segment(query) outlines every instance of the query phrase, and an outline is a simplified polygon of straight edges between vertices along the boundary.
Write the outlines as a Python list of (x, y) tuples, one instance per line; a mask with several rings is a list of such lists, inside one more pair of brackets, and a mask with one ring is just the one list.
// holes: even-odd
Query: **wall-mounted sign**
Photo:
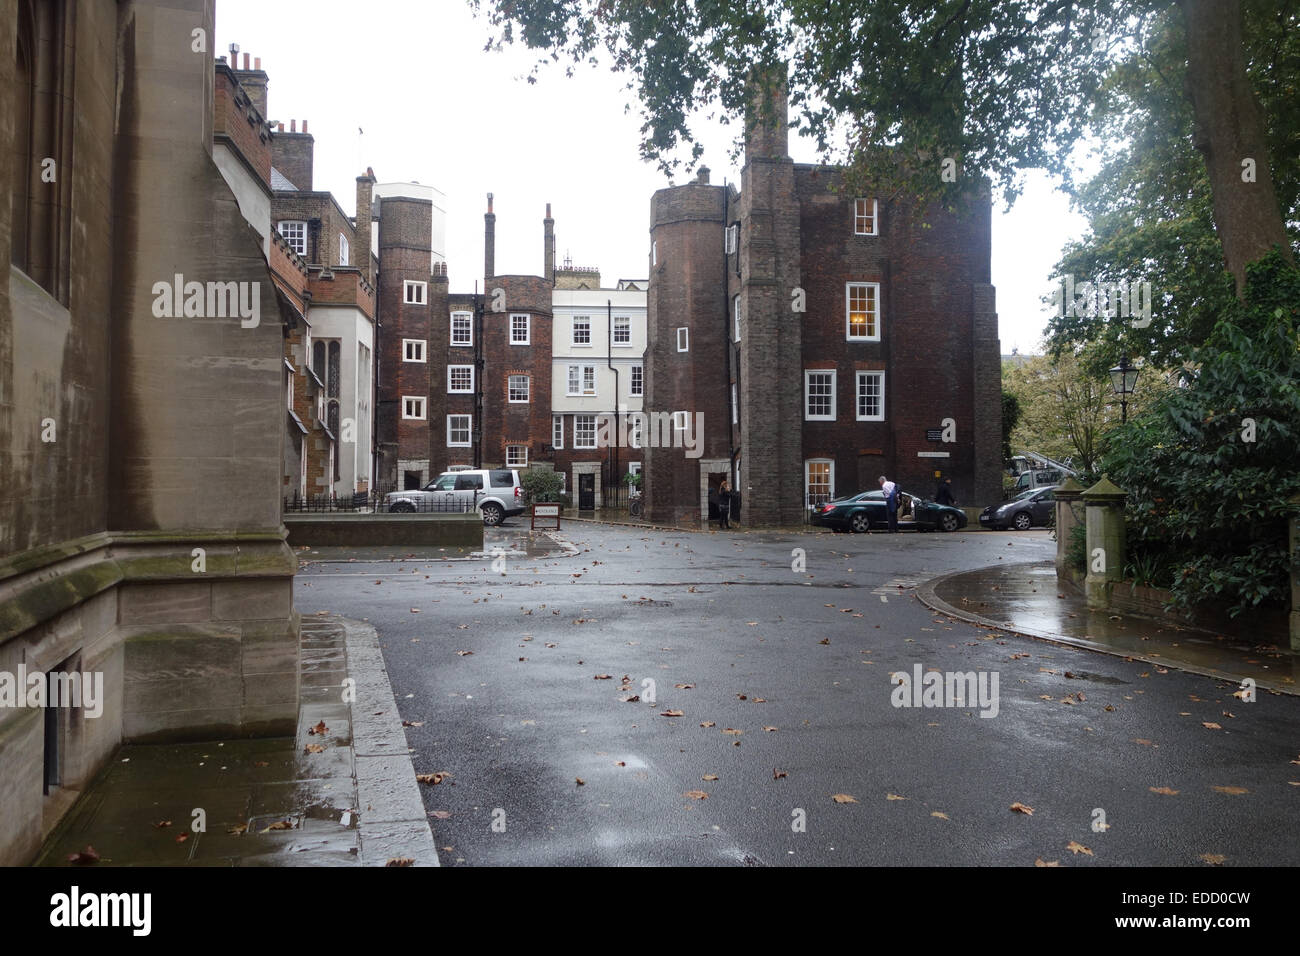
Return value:
[(917, 455), (922, 458), (950, 458), (950, 452), (918, 452)]
[(943, 440), (943, 433), (944, 429), (941, 427), (939, 428), (931, 428), (926, 430), (926, 441), (939, 442)]

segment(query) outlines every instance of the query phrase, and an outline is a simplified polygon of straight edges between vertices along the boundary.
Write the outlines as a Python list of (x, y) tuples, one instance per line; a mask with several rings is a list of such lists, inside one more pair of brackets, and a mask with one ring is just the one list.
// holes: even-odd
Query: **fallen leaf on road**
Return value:
[(163, 820), (153, 824), (154, 828), (160, 829), (170, 827), (173, 821), (167, 820)]
[(846, 794), (834, 794), (832, 797), (833, 801), (839, 804), (857, 803), (858, 801), (850, 795)]
[[(1040, 858), (1036, 858), (1035, 863), (1035, 867), (1059, 867), (1060, 864), (1059, 860), (1055, 861), (1045, 861)], [(1063, 595), (1059, 595), (1058, 596), (1063, 597)]]
[(699, 723), (702, 728), (707, 728), (712, 727), (716, 725), (714, 721), (707, 721)]
[(1176, 795), (1180, 792), (1166, 786), (1164, 787), (1149, 787), (1150, 792), (1165, 795)]
[(413, 721), (403, 720), (402, 725), (406, 727), (420, 727), (424, 725), (424, 721)]
[(779, 729), (775, 726), (765, 726), (761, 729), (766, 732), (775, 732)]
[(96, 863), (100, 861), (100, 855), (94, 850), (93, 846), (88, 845), (84, 850), (78, 853), (73, 853), (67, 857), (67, 862), (77, 865), (87, 865)]
[(452, 775), (446, 772), (435, 772), (433, 773), (416, 774), (417, 782), (424, 784), (434, 785), (438, 785), (445, 779)]
[(947, 820), (951, 819), (946, 815), (948, 814), (942, 812), (935, 811), (930, 814), (933, 817)]
[(1215, 865), (1220, 865), (1226, 860), (1226, 856), (1219, 854), (1204, 853), (1197, 858), (1208, 864)]
[(449, 811), (441, 810), (430, 811), (430, 815), (439, 820), (446, 820), (451, 818), (453, 814)]
[(1094, 855), (1092, 850), (1072, 839), (1067, 845), (1066, 849), (1076, 855), (1082, 853), (1089, 856), (1093, 856)]
[(475, 652), (468, 650), (457, 650), (456, 653), (459, 656), (471, 656)]
[(271, 824), (259, 832), (264, 833), (275, 831), (280, 831), (291, 830), (295, 828), (294, 824), (291, 820), (285, 819)]
[(831, 639), (827, 638), (822, 638), (818, 643), (821, 645), (829, 645)]
[(887, 793), (886, 799), (890, 801), (900, 801), (905, 800), (908, 798), (895, 794), (891, 793)]
[(189, 833), (181, 833), (175, 838), (175, 842), (179, 844), (186, 842), (189, 838)]
[(612, 679), (612, 675), (606, 674), (598, 674), (593, 676), (593, 680), (605, 680)]
[(226, 832), (231, 835), (242, 835), (248, 830), (248, 824), (244, 823), (228, 828)]
[(415, 862), (413, 858), (405, 857), (400, 857), (396, 858), (390, 858), (385, 862), (385, 867), (413, 867)]
[(743, 734), (743, 730), (736, 729), (730, 728), (725, 728), (722, 732), (729, 735), (738, 736)]
[(1203, 726), (1208, 729), (1222, 729), (1221, 725), (1215, 722), (1202, 722)]
[(751, 698), (751, 702), (758, 703), (763, 703), (767, 702), (765, 698), (755, 697), (756, 698)]
[(673, 686), (677, 689), (692, 689), (696, 686), (694, 684), (684, 683), (678, 683)]
[(774, 768), (773, 771), (773, 779), (780, 779), (785, 778), (789, 775), (787, 772)]
[(409, 613), (420, 613), (420, 610), (416, 608), (411, 608)]
[(707, 792), (699, 790), (689, 790), (691, 791), (686, 791), (684, 795), (692, 799), (701, 800), (707, 799), (709, 795)]
[(328, 732), (328, 728), (323, 720), (308, 730), (309, 735), (323, 735)]
[(1232, 795), (1239, 795), (1249, 793), (1249, 789), (1235, 786), (1213, 786), (1212, 789), (1217, 792)]
[(640, 695), (631, 695), (619, 698), (621, 702), (640, 702)]
[(303, 751), (308, 754), (315, 754), (322, 753), (325, 749), (322, 745), (316, 744), (307, 744)]
[(1034, 809), (1020, 802), (1016, 802), (1011, 805), (1009, 809), (1023, 814), (1032, 816), (1034, 812)]
[(1143, 738), (1136, 738), (1132, 741), (1142, 745), (1151, 746), (1155, 746), (1152, 740), (1147, 739)]
[(579, 777), (575, 778), (575, 782), (577, 786), (584, 786), (586, 781)]
[(684, 712), (680, 710), (667, 710), (660, 713), (660, 716), (671, 717), (679, 717), (684, 716)]
[(707, 774), (702, 776), (701, 780), (708, 782), (717, 781), (719, 778), (717, 774)]

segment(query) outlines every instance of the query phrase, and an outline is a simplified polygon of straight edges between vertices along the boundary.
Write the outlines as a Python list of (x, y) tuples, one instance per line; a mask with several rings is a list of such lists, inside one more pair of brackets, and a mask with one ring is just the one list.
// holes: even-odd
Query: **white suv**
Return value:
[(522, 491), (518, 471), (511, 469), (467, 469), (445, 472), (422, 489), (388, 493), (385, 498), (386, 509), (391, 513), (434, 512), (466, 512), (476, 507), (481, 513), (486, 526), (497, 526), (504, 518), (520, 514), (524, 511)]

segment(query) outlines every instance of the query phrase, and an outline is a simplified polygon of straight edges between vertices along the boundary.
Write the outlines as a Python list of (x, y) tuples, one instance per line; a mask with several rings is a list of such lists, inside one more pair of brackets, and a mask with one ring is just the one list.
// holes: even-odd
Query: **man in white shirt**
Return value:
[(883, 493), (884, 491), (889, 533), (897, 533), (897, 511), (898, 507), (897, 484), (882, 475), (879, 480)]

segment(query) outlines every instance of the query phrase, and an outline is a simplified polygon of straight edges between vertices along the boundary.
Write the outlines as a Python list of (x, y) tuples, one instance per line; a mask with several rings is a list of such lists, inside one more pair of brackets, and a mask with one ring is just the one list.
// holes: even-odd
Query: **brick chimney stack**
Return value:
[(488, 208), (485, 217), (485, 254), (484, 275), (485, 281), (495, 275), (495, 229), (496, 217), (493, 211), (493, 193), (487, 193)]
[(249, 53), (243, 53), (243, 68), (239, 69), (238, 57), (232, 54), (230, 66), (240, 84), (263, 120), (267, 120), (267, 99), (268, 75), (262, 70), (260, 56), (254, 60), (252, 69), (249, 68)]
[(307, 130), (307, 121), (303, 122), (303, 130), (298, 132), (296, 119), (291, 119), (289, 132), (278, 131), (272, 141), (273, 155), (273, 165), (301, 191), (313, 191), (314, 138)]
[(367, 282), (373, 285), (371, 244), (373, 188), (376, 180), (372, 169), (368, 167), (364, 175), (356, 177), (356, 197), (355, 230), (356, 245), (353, 256)]
[(543, 222), (544, 228), (544, 273), (547, 283), (554, 286), (555, 278), (555, 258), (556, 252), (554, 228), (554, 220), (551, 214), (551, 203), (546, 204), (546, 215)]

